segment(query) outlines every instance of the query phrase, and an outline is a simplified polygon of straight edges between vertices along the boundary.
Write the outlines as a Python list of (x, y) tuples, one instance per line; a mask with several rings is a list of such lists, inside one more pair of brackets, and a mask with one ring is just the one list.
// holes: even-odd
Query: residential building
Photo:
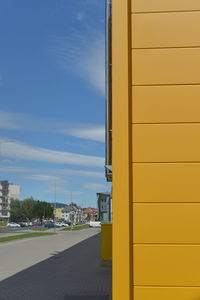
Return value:
[(20, 197), (20, 187), (19, 185), (15, 185), (10, 183), (6, 180), (4, 181), (0, 181), (0, 220), (7, 221), (9, 220), (10, 216), (10, 203), (11, 199), (19, 199)]
[(71, 204), (65, 206), (62, 210), (62, 219), (63, 219), (67, 222), (71, 223), (72, 224), (76, 224), (80, 222), (81, 222), (82, 218), (82, 208), (76, 204), (75, 203), (71, 203)]
[(111, 197), (111, 193), (107, 192), (103, 193), (97, 193), (97, 199), (98, 211), (98, 215), (97, 217), (98, 221), (111, 222), (112, 218), (112, 214)]
[(96, 221), (97, 219), (97, 209), (93, 208), (89, 208), (91, 207), (87, 208), (84, 208), (83, 211), (83, 219), (89, 221)]
[(54, 215), (56, 219), (62, 219), (62, 209), (64, 208), (57, 208), (55, 209), (54, 210)]

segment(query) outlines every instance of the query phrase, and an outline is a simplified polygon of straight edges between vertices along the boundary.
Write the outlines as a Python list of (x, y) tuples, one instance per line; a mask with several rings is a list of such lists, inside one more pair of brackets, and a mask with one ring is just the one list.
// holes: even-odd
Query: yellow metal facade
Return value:
[(112, 258), (112, 224), (101, 224), (101, 259), (104, 260), (111, 260)]
[(113, 90), (113, 300), (191, 300), (200, 299), (200, 113), (200, 0), (170, 0), (166, 1), (154, 0), (113, 0), (112, 21), (113, 34), (112, 38)]

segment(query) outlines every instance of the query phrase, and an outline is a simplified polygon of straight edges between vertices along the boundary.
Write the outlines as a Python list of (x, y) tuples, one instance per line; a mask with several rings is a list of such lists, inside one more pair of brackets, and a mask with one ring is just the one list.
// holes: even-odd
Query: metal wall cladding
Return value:
[(133, 125), (133, 161), (136, 162), (200, 162), (200, 123), (195, 124), (147, 124)]
[(166, 48), (162, 49), (132, 49), (132, 71), (134, 75), (132, 80), (133, 85), (172, 85), (195, 84), (200, 84), (200, 48)]
[(159, 86), (132, 86), (132, 97), (133, 101), (132, 110), (132, 123), (163, 123), (200, 122), (200, 85), (161, 85)]
[(199, 298), (200, 292), (200, 288), (182, 287), (184, 288), (176, 287), (134, 287), (134, 299), (141, 300), (147, 299), (150, 300), (161, 300), (159, 299), (166, 300), (189, 300), (193, 299), (194, 300), (198, 300)]
[(199, 287), (200, 279), (200, 271), (199, 273), (200, 265), (200, 245), (193, 245), (173, 244), (169, 245), (161, 244), (159, 245), (148, 244), (144, 245), (134, 245), (134, 285), (147, 286), (188, 287)]
[(150, 0), (131, 0), (132, 2), (132, 12), (138, 13), (139, 12), (158, 12), (162, 11), (166, 12), (167, 11), (171, 12), (176, 11), (195, 11), (200, 10), (200, 4), (199, 0), (170, 0), (166, 1), (154, 0), (148, 1)]
[(200, 46), (200, 37), (199, 33), (200, 19), (200, 11), (194, 12), (161, 13), (135, 14), (132, 15), (132, 48), (144, 48), (181, 47), (194, 47)]
[(137, 203), (162, 203), (166, 202), (171, 203), (193, 203), (200, 202), (200, 186), (199, 182), (200, 174), (200, 163), (133, 163), (133, 201)]
[(133, 201), (132, 205), (133, 261), (133, 286), (135, 300), (166, 300), (183, 300), (200, 299), (200, 223), (199, 219), (200, 209), (200, 186), (199, 182), (200, 174), (200, 2), (196, 0), (171, 0), (167, 1), (153, 0), (132, 0), (131, 42), (132, 74), (132, 187)]
[(139, 203), (134, 203), (133, 208), (133, 238), (135, 244), (146, 244), (150, 243), (159, 244), (200, 244), (200, 217), (199, 219), (200, 211), (200, 203), (153, 203), (149, 204)]

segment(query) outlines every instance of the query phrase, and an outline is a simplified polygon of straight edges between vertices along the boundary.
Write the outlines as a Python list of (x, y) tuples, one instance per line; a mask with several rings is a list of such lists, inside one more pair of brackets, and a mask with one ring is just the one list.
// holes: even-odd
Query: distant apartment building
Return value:
[(89, 207), (88, 208), (84, 208), (83, 211), (83, 219), (89, 221), (96, 221), (97, 217), (97, 209)]
[(97, 197), (98, 213), (98, 220), (100, 221), (111, 222), (112, 220), (112, 208), (111, 197), (111, 193), (107, 192), (103, 193), (97, 193)]
[(55, 208), (54, 211), (54, 215), (56, 219), (62, 219), (62, 209), (64, 208)]
[(67, 222), (72, 223), (70, 224), (75, 224), (81, 222), (82, 218), (82, 211), (81, 207), (74, 203), (71, 203), (71, 204), (64, 206), (66, 207), (62, 209), (62, 219), (63, 219)]
[(21, 186), (12, 184), (5, 180), (6, 181), (0, 181), (0, 220), (5, 220), (5, 221), (9, 220), (10, 216), (10, 205), (11, 199), (19, 199), (20, 195), (20, 187)]

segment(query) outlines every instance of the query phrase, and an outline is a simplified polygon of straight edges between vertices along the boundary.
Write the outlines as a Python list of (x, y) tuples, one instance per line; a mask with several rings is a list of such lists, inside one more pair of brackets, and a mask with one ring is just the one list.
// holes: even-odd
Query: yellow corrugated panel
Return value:
[(200, 85), (186, 85), (184, 86), (134, 86), (132, 90), (133, 91), (133, 95), (132, 99), (133, 103), (132, 107), (133, 123), (151, 123), (174, 122), (200, 122)]
[(133, 163), (133, 198), (134, 202), (200, 202), (200, 164), (188, 163), (169, 163), (165, 164), (165, 163), (159, 164), (161, 163), (154, 164), (152, 163), (142, 164)]
[(181, 12), (176, 13), (164, 13), (134, 14), (132, 16), (132, 47), (135, 48), (170, 47), (181, 47), (196, 46), (200, 46), (200, 36), (199, 32), (200, 22), (200, 12)]
[(162, 287), (134, 287), (134, 300), (199, 300), (200, 298), (200, 288), (198, 287), (189, 288), (185, 287), (175, 287), (171, 288), (167, 287), (168, 288)]
[(172, 49), (136, 49), (132, 50), (132, 71), (134, 75), (132, 81), (133, 85), (148, 85), (155, 84), (153, 85), (166, 84), (200, 84), (200, 48), (180, 48)]
[(200, 123), (196, 124), (147, 124), (133, 125), (133, 158), (134, 162), (188, 162), (192, 162), (200, 161)]
[(104, 260), (111, 260), (112, 258), (112, 224), (102, 224), (101, 227), (101, 259)]
[(134, 245), (134, 285), (161, 286), (186, 286), (190, 287), (194, 286), (196, 287), (200, 286), (200, 245)]
[(134, 243), (189, 243), (193, 244), (198, 243), (200, 244), (200, 203), (196, 204), (192, 203), (188, 204), (178, 203), (180, 204), (165, 203), (159, 204), (150, 203), (152, 204), (144, 203), (141, 204), (137, 203), (133, 207), (133, 235)]
[(157, 0), (132, 0), (132, 11), (134, 12), (138, 12), (165, 11), (177, 11), (196, 10), (200, 10), (200, 1), (198, 0), (169, 0), (165, 1)]

